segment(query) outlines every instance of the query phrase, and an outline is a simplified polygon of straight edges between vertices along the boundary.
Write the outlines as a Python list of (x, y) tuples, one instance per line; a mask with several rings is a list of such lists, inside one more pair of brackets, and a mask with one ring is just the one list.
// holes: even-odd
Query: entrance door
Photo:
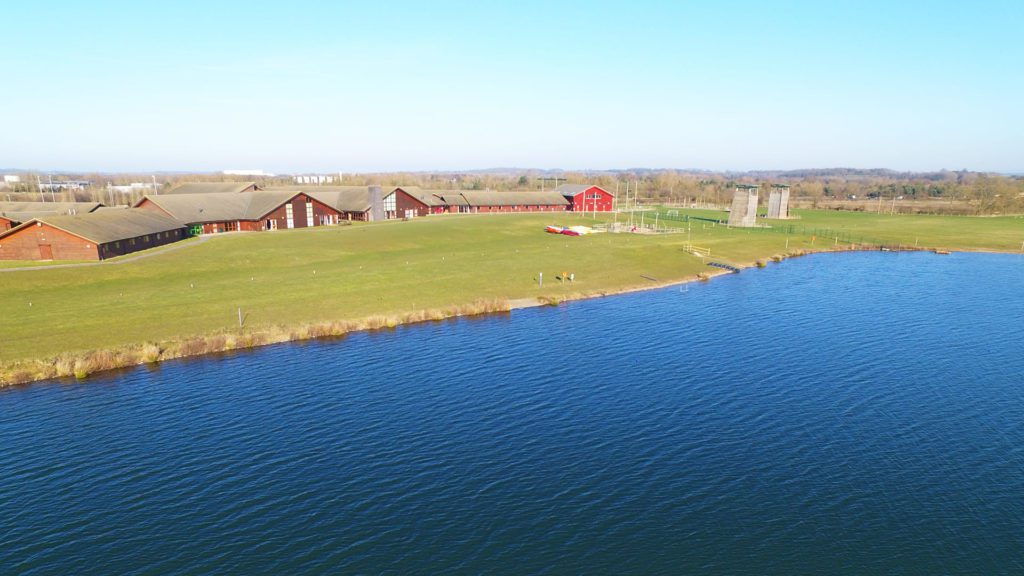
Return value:
[(42, 260), (53, 260), (52, 246), (48, 244), (39, 244), (40, 258)]

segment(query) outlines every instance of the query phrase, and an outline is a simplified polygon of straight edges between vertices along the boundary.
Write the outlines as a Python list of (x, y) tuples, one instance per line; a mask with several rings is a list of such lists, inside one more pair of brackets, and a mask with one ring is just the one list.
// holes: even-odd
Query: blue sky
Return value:
[(113, 171), (262, 169), (275, 172), (453, 170), (506, 166), (576, 169), (651, 167), (739, 170), (852, 166), (908, 170), (961, 169), (1024, 172), (1024, 2), (477, 2), (82, 2), (21, 2), (3, 7), (0, 66), (6, 79), (0, 93), (0, 167)]

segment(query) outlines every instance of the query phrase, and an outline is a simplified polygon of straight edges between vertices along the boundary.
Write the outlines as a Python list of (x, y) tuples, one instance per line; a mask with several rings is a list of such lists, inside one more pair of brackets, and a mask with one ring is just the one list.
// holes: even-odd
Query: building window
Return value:
[(392, 193), (383, 199), (384, 210), (393, 212), (397, 210), (396, 205), (396, 193)]
[(306, 218), (307, 226), (314, 226), (314, 213), (313, 206), (312, 202), (306, 202)]
[(293, 207), (291, 203), (286, 205), (286, 228), (290, 229), (294, 228), (294, 218)]

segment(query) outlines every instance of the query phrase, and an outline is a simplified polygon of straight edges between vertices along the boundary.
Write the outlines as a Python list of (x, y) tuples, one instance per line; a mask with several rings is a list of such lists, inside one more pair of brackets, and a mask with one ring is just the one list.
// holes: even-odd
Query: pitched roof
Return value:
[(596, 186), (591, 184), (562, 184), (555, 188), (556, 191), (564, 195), (574, 196), (590, 188)]
[(222, 193), (240, 193), (256, 186), (256, 182), (194, 182), (192, 183), (184, 183), (165, 193), (166, 194), (199, 194)]
[(147, 200), (158, 206), (177, 220), (186, 224), (239, 220), (257, 220), (302, 192), (297, 191), (265, 191), (234, 193), (211, 193), (147, 195), (136, 206)]
[(561, 193), (554, 191), (535, 191), (517, 192), (495, 191), (475, 191), (465, 190), (460, 193), (466, 200), (469, 205), (476, 206), (527, 205), (556, 205), (563, 206), (570, 203)]
[(296, 193), (300, 192), (340, 212), (365, 212), (370, 210), (371, 204), (368, 186), (321, 186), (307, 187), (284, 186), (266, 189), (269, 191), (290, 191)]
[(171, 218), (146, 210), (127, 209), (129, 210), (114, 210), (72, 215), (61, 215), (38, 217), (0, 234), (0, 239), (40, 222), (94, 242), (100, 244), (128, 239), (156, 233), (170, 231), (183, 228), (181, 223)]
[(50, 215), (82, 213), (86, 213), (94, 211), (98, 208), (104, 205), (98, 202), (0, 202), (0, 215), (7, 216), (13, 214)]
[(437, 194), (440, 191), (425, 191), (417, 186), (400, 186), (392, 189), (391, 193), (397, 190), (401, 190), (410, 196), (418, 200), (428, 206), (444, 206), (445, 204)]
[(468, 206), (469, 204), (465, 197), (463, 197), (460, 191), (434, 191), (433, 194), (435, 196), (441, 201), (442, 205), (455, 206)]

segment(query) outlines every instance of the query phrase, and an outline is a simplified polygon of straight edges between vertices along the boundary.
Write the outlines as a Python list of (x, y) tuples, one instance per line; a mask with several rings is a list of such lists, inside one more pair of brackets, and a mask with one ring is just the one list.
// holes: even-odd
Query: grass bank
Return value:
[[(507, 310), (511, 300), (559, 301), (658, 286), (687, 280), (712, 272), (701, 259), (682, 249), (687, 242), (711, 249), (711, 259), (744, 266), (802, 252), (851, 248), (805, 234), (730, 229), (692, 220), (686, 232), (666, 235), (602, 234), (574, 238), (543, 233), (545, 224), (595, 223), (577, 215), (530, 215), (433, 216), (411, 221), (220, 236), (194, 246), (119, 265), (13, 271), (0, 275), (0, 310), (4, 310), (0, 338), (0, 384), (64, 375), (83, 375), (103, 369), (163, 359), (473, 313)], [(850, 215), (804, 211), (796, 225), (844, 226), (872, 237), (889, 237), (898, 241), (948, 249), (1014, 251), (1024, 239), (1024, 220), (956, 217)], [(561, 272), (573, 273), (575, 282), (559, 282)], [(667, 222), (681, 228), (688, 224)]]

